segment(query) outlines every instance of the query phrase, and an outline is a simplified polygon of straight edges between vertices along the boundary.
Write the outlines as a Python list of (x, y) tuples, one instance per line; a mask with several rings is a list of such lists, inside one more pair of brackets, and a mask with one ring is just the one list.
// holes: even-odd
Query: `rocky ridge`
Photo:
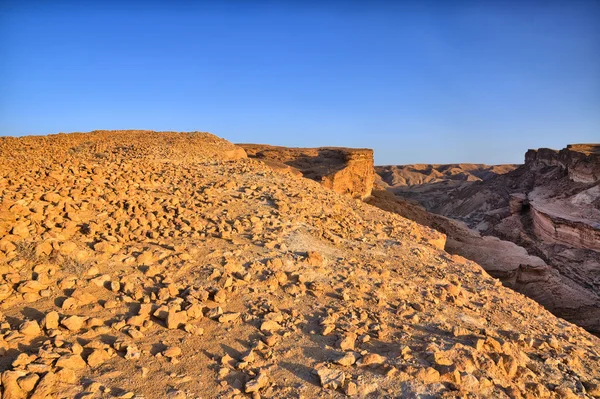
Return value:
[(447, 182), (452, 181), (458, 184), (462, 182), (470, 182), (486, 180), (495, 176), (506, 173), (518, 167), (518, 165), (505, 164), (501, 165), (469, 164), (421, 164), (399, 165), (376, 166), (375, 168), (378, 175), (387, 187), (415, 186), (440, 182)]

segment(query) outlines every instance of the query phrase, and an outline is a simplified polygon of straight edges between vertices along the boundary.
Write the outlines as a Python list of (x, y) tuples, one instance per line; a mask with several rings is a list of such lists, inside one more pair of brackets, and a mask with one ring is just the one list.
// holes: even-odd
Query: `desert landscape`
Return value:
[(528, 151), (525, 164), (491, 167), (480, 165), (373, 167), (373, 150), (330, 147), (305, 149), (252, 144), (235, 145), (212, 134), (140, 131), (95, 131), (86, 133), (0, 138), (0, 312), (1, 390), (3, 399), (80, 398), (315, 398), (319, 397), (428, 398), (600, 398), (600, 343), (598, 323), (598, 145), (575, 146), (559, 151)]

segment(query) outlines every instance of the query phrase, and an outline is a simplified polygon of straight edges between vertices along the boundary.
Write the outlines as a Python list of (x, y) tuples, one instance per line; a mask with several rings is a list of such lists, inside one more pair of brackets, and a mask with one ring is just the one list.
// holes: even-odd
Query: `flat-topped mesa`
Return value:
[(570, 179), (575, 182), (588, 183), (593, 183), (600, 180), (600, 144), (573, 144), (560, 151), (546, 148), (541, 148), (537, 150), (529, 149), (525, 155), (525, 163), (540, 166), (559, 166), (566, 170)]
[(303, 176), (319, 182), (325, 186), (339, 193), (349, 195), (354, 198), (364, 199), (370, 196), (375, 178), (373, 150), (335, 147), (307, 148), (294, 148), (256, 144), (239, 144), (247, 153), (249, 157), (260, 159), (271, 166), (297, 174), (301, 173)]

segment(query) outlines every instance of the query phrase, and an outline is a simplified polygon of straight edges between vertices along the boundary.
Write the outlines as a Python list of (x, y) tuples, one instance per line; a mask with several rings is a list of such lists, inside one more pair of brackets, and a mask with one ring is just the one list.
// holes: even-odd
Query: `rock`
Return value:
[(223, 290), (219, 290), (214, 294), (213, 299), (216, 303), (222, 303), (226, 302), (227, 298), (227, 294), (225, 290), (221, 289)]
[(48, 241), (44, 241), (36, 245), (35, 250), (35, 255), (39, 257), (44, 256), (49, 256), (51, 253), (53, 249), (52, 244)]
[(56, 362), (55, 367), (60, 368), (65, 368), (74, 370), (78, 370), (86, 368), (86, 363), (80, 355), (71, 354), (71, 355), (67, 354), (60, 357)]
[(78, 316), (71, 316), (62, 320), (60, 324), (69, 330), (73, 332), (81, 330), (86, 319), (86, 318)]
[(40, 378), (38, 374), (34, 373), (30, 373), (23, 377), (20, 377), (17, 381), (21, 389), (25, 392), (32, 392)]
[(29, 399), (51, 399), (57, 382), (55, 373), (49, 372), (43, 376), (38, 384), (34, 390), (33, 394), (31, 395)]
[(8, 298), (12, 295), (14, 291), (13, 290), (8, 284), (0, 284), (0, 301), (3, 301)]
[(141, 354), (141, 353), (136, 345), (127, 345), (125, 349), (125, 353), (124, 358), (127, 360), (135, 360), (140, 358)]
[(245, 386), (245, 391), (246, 393), (250, 393), (257, 392), (268, 385), (269, 379), (266, 373), (262, 372), (260, 372), (255, 378), (247, 382)]
[(358, 394), (358, 388), (355, 382), (349, 382), (345, 385), (344, 389), (344, 393), (348, 396), (353, 396)]
[(154, 257), (152, 251), (144, 251), (138, 256), (136, 260), (138, 264), (142, 265), (146, 265), (150, 266), (153, 262), (154, 261)]
[(431, 367), (426, 367), (428, 368), (420, 368), (416, 374), (415, 377), (420, 381), (426, 384), (434, 383), (439, 381), (440, 377), (440, 375), (438, 371)]
[(216, 307), (214, 308), (210, 308), (207, 312), (206, 316), (211, 319), (215, 319), (222, 315), (223, 313), (223, 309), (220, 307)]
[(31, 280), (26, 282), (25, 282), (18, 287), (17, 291), (21, 293), (37, 293), (47, 288), (47, 286), (35, 280)]
[(318, 376), (319, 376), (321, 385), (323, 388), (336, 390), (339, 387), (343, 386), (345, 379), (345, 373), (340, 370), (331, 369), (323, 367), (316, 371)]
[(59, 251), (61, 254), (65, 255), (69, 255), (73, 253), (73, 252), (77, 250), (77, 244), (73, 242), (66, 242), (60, 246)]
[(17, 248), (15, 244), (8, 240), (8, 239), (5, 238), (0, 240), (0, 251), (1, 251), (8, 254), (9, 253), (15, 251)]
[(278, 331), (282, 329), (282, 327), (276, 321), (270, 320), (266, 321), (261, 324), (260, 329), (261, 331), (270, 333)]
[(109, 352), (103, 349), (95, 349), (88, 355), (87, 360), (87, 364), (91, 367), (96, 367), (108, 360), (111, 357)]
[(355, 333), (346, 333), (340, 337), (338, 344), (341, 350), (348, 351), (354, 350), (355, 346), (355, 342), (357, 337)]
[(356, 352), (346, 352), (342, 354), (341, 354), (339, 358), (335, 360), (335, 363), (339, 364), (343, 366), (350, 366), (356, 363), (357, 360), (361, 358), (360, 354)]
[(372, 353), (370, 353), (365, 355), (359, 360), (358, 365), (361, 366), (365, 367), (369, 366), (369, 367), (382, 365), (386, 360), (386, 358), (378, 354)]
[(449, 366), (453, 365), (453, 361), (449, 358), (447, 353), (441, 351), (437, 351), (436, 353), (435, 351), (433, 355), (434, 359), (434, 363), (441, 366)]
[(307, 263), (312, 266), (323, 266), (323, 258), (322, 256), (319, 252), (311, 251), (307, 253)]
[(20, 222), (16, 224), (15, 224), (11, 232), (12, 234), (17, 236), (21, 238), (25, 238), (29, 237), (30, 234), (29, 229), (26, 223), (24, 222)]
[(172, 310), (170, 311), (169, 311), (167, 316), (166, 323), (168, 329), (176, 329), (187, 322), (188, 320), (187, 312), (185, 311), (178, 311)]
[(170, 347), (164, 351), (163, 352), (163, 356), (170, 358), (173, 358), (181, 355), (182, 351), (180, 347)]
[(2, 383), (3, 393), (2, 399), (27, 399), (27, 394), (21, 387), (18, 382), (18, 379), (25, 376), (27, 373), (23, 371), (13, 371), (9, 370), (3, 372), (1, 380)]
[(220, 316), (219, 317), (218, 321), (221, 323), (233, 322), (235, 320), (239, 318), (240, 314), (239, 312), (227, 312), (229, 313), (224, 313)]
[(118, 252), (121, 248), (121, 247), (118, 243), (106, 241), (102, 241), (97, 243), (94, 245), (94, 250), (97, 252), (109, 254), (113, 254)]
[(20, 327), (19, 331), (23, 334), (30, 337), (34, 337), (37, 336), (41, 334), (41, 329), (37, 321), (25, 321)]
[(11, 365), (16, 368), (21, 368), (26, 366), (32, 362), (35, 361), (37, 357), (34, 355), (30, 356), (25, 353), (20, 353), (17, 357), (12, 363)]

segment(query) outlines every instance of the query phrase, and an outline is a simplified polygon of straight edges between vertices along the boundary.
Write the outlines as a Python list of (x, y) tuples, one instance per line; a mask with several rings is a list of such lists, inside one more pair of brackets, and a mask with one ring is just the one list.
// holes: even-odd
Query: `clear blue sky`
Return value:
[(253, 142), (292, 146), (349, 146), (374, 148), (377, 164), (471, 162), (494, 163), (521, 162), (526, 148), (548, 147), (559, 148), (571, 142), (600, 142), (600, 1), (362, 1), (216, 1), (212, 2), (56, 1), (0, 1), (0, 135), (47, 134), (61, 132), (135, 128), (159, 130), (208, 131), (234, 142)]

